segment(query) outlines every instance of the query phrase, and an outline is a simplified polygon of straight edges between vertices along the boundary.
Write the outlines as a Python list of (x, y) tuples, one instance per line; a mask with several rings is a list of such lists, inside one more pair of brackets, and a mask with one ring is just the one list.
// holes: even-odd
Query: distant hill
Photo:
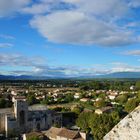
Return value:
[(23, 75), (19, 76), (7, 75), (0, 75), (0, 80), (40, 80), (55, 79), (64, 79), (68, 78), (66, 79), (73, 78), (85, 79), (88, 78), (140, 78), (140, 72), (115, 72), (117, 73), (112, 73), (103, 75), (87, 76), (75, 77), (71, 77), (67, 78), (66, 76), (64, 77), (54, 77), (38, 76), (33, 76)]
[(40, 80), (51, 79), (48, 77), (34, 76), (23, 75), (19, 76), (7, 75), (0, 75), (0, 80)]
[(140, 78), (140, 72), (115, 72), (117, 73), (112, 73), (104, 75), (97, 76), (97, 78)]

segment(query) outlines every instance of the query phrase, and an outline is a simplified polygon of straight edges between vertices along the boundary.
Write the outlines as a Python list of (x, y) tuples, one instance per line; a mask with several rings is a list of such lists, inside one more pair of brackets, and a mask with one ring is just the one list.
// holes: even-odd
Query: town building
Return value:
[(10, 135), (15, 133), (15, 134), (33, 131), (38, 130), (45, 130), (50, 128), (53, 124), (57, 124), (61, 125), (61, 123), (62, 119), (61, 114), (57, 114), (56, 112), (49, 110), (48, 109), (46, 106), (40, 105), (28, 106), (27, 102), (25, 97), (21, 96), (22, 97), (14, 97), (12, 101), (13, 101), (13, 108), (4, 109), (0, 109), (0, 133), (5, 132), (6, 134), (6, 136), (10, 136)]
[(95, 113), (98, 114), (108, 113), (112, 112), (114, 108), (110, 106), (106, 106), (108, 107), (103, 107), (95, 110)]
[(78, 131), (71, 130), (64, 128), (60, 128), (52, 127), (48, 130), (43, 132), (45, 136), (46, 136), (51, 140), (86, 140), (87, 138), (87, 137), (86, 133)]

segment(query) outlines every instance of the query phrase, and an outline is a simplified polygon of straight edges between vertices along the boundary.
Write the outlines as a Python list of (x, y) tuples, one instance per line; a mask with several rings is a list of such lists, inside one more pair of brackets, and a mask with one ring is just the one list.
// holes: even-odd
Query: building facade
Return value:
[(60, 113), (60, 115), (59, 115), (55, 112), (47, 109), (47, 107), (42, 105), (37, 105), (28, 107), (28, 105), (26, 99), (23, 97), (14, 97), (13, 100), (13, 108), (5, 109), (0, 110), (0, 132), (5, 132), (6, 134), (6, 136), (8, 136), (14, 133), (18, 134), (26, 132), (41, 130), (45, 130), (50, 128), (53, 124), (57, 124), (61, 125), (62, 118)]

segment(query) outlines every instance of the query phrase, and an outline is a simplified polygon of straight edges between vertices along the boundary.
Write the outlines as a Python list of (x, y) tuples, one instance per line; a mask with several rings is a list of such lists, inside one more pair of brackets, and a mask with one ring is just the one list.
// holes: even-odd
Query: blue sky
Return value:
[(106, 74), (116, 72), (133, 71), (140, 72), (140, 47), (139, 49), (140, 41), (140, 0), (106, 0), (102, 1), (96, 0), (27, 0), (0, 0), (0, 74), (13, 75), (27, 75), (59, 77), (94, 76), (92, 75)]

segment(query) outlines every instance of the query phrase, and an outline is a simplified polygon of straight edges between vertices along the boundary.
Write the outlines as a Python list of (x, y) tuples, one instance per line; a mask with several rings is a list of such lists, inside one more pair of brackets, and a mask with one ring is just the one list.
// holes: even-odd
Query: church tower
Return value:
[(27, 122), (28, 118), (28, 105), (25, 97), (21, 96), (18, 96), (14, 98), (14, 114), (17, 121), (17, 125), (20, 131), (24, 131), (22, 132), (26, 131)]

